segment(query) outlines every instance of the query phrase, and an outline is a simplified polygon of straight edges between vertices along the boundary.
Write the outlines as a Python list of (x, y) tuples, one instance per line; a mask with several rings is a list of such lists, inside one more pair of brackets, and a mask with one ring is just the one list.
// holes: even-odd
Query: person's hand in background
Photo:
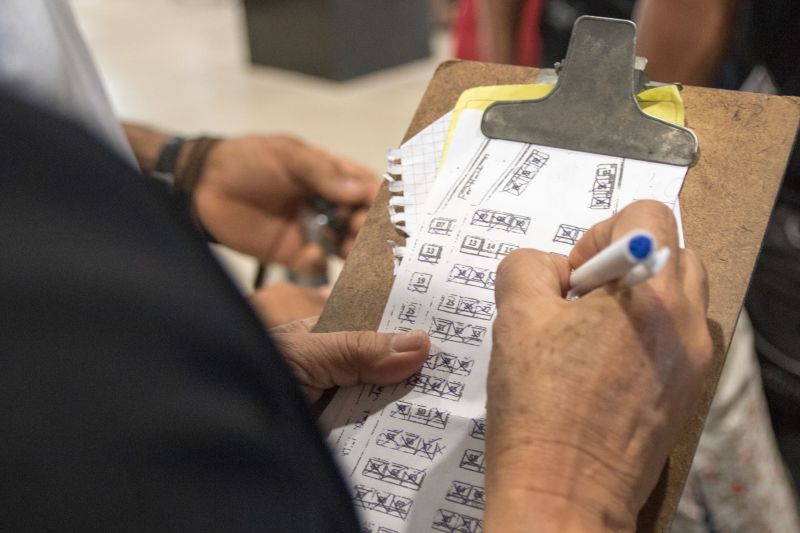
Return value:
[[(208, 150), (192, 199), (198, 217), (207, 231), (222, 244), (256, 258), (262, 263), (279, 262), (293, 268), (305, 258), (323, 253), (317, 244), (308, 243), (303, 217), (313, 199), (320, 197), (335, 205), (345, 230), (336, 244), (339, 255), (346, 256), (366, 217), (366, 212), (380, 187), (378, 181), (367, 169), (348, 159), (330, 154), (295, 138), (284, 136), (245, 136), (223, 139)], [(143, 172), (152, 172), (160, 153), (170, 135), (146, 126), (124, 124), (125, 130)], [(188, 140), (182, 147), (176, 163), (176, 176), (186, 166), (194, 141)]]
[(366, 211), (377, 193), (380, 184), (370, 172), (352, 161), (328, 153), (294, 138), (277, 136), (273, 137), (251, 136), (223, 140), (211, 149), (194, 196), (197, 212), (206, 229), (223, 244), (257, 258), (262, 262), (279, 262), (290, 266), (303, 253), (306, 246), (317, 246), (307, 243), (301, 215), (312, 198), (319, 196), (338, 206), (339, 216), (345, 221), (346, 233), (338, 245), (339, 254), (346, 257), (366, 216)]
[(430, 344), (429, 336), (423, 331), (390, 334), (365, 331), (353, 331), (329, 333), (310, 333), (318, 317), (314, 317), (270, 329), (270, 335), (282, 352), (310, 403), (316, 402), (324, 391), (335, 386), (351, 386), (359, 383), (386, 384), (398, 383), (418, 371), (428, 355)]
[[(569, 258), (530, 250), (515, 251), (502, 262), (497, 272), (496, 299), (498, 308), (488, 382), (487, 428), (486, 531), (609, 531), (634, 531), (637, 515), (655, 485), (667, 457), (695, 410), (712, 356), (712, 344), (707, 324), (708, 290), (705, 269), (692, 251), (679, 249), (674, 217), (667, 208), (656, 202), (636, 202), (614, 217), (591, 228), (574, 248)], [(657, 276), (633, 288), (602, 287), (573, 302), (565, 300), (570, 272), (617, 239), (637, 227), (651, 231), (660, 246), (668, 246), (672, 253), (668, 265)]]

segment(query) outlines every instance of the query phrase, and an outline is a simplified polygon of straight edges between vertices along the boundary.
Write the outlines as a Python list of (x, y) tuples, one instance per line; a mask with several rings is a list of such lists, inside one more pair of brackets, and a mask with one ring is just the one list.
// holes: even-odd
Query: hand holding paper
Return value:
[(312, 317), (269, 329), (272, 339), (279, 345), (284, 356), (310, 403), (316, 402), (325, 390), (337, 386), (352, 386), (360, 383), (383, 384), (394, 384), (418, 371), (429, 350), (430, 342), (425, 332), (419, 331), (391, 334), (362, 331), (327, 333), (311, 333), (318, 317)]

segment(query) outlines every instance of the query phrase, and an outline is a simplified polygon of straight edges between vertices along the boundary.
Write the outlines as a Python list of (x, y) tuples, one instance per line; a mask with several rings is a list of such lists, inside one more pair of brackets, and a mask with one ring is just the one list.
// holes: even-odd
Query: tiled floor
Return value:
[[(183, 132), (205, 132), (227, 134), (254, 132), (281, 132), (299, 135), (332, 151), (347, 155), (363, 162), (378, 174), (384, 170), (385, 148), (399, 143), (437, 63), (447, 58), (449, 47), (448, 35), (438, 34), (432, 40), (434, 54), (432, 58), (369, 75), (349, 82), (338, 83), (275, 69), (252, 66), (248, 63), (241, 6), (237, 0), (72, 0), (76, 15), (93, 52), (118, 113), (123, 118), (146, 122)], [(232, 263), (239, 277), (250, 278), (254, 264), (242, 260)]]

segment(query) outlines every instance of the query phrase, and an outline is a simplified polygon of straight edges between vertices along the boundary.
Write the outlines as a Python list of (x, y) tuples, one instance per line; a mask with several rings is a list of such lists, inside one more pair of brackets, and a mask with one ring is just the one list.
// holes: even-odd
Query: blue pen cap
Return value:
[(646, 235), (638, 235), (629, 240), (629, 250), (633, 257), (640, 261), (647, 259), (652, 251), (653, 245), (652, 238)]

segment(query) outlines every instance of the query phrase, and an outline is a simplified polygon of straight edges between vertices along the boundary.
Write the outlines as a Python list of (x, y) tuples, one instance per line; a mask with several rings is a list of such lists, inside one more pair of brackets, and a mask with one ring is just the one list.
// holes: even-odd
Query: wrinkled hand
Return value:
[[(705, 270), (694, 252), (679, 249), (674, 217), (664, 206), (655, 202), (636, 202), (614, 217), (591, 228), (574, 248), (569, 258), (528, 250), (515, 251), (502, 262), (497, 272), (496, 299), (498, 308), (488, 383), (487, 488), (487, 529), (491, 531), (529, 531), (532, 523), (547, 524), (536, 531), (634, 531), (637, 515), (655, 485), (667, 457), (695, 410), (712, 356), (712, 344), (707, 325), (708, 288)], [(650, 229), (660, 246), (669, 246), (672, 252), (668, 266), (651, 280), (631, 288), (602, 287), (573, 302), (564, 299), (570, 272), (609, 244), (635, 228)]]
[(419, 331), (397, 334), (392, 334), (363, 331), (354, 331), (330, 333), (310, 333), (318, 318), (314, 317), (270, 329), (270, 335), (279, 347), (299, 382), (310, 403), (316, 402), (324, 391), (335, 386), (351, 386), (359, 383), (382, 384), (397, 383), (417, 372), (428, 355), (430, 343), (427, 333)]
[(312, 197), (321, 196), (339, 206), (341, 215), (348, 223), (347, 234), (339, 244), (339, 252), (345, 257), (366, 217), (366, 210), (377, 193), (378, 183), (368, 170), (346, 159), (334, 156), (294, 138), (278, 136), (251, 136), (222, 140), (210, 152), (194, 196), (197, 212), (206, 229), (223, 244), (257, 258), (264, 263), (276, 261), (292, 267), (308, 246), (318, 246), (306, 243), (301, 214)]

